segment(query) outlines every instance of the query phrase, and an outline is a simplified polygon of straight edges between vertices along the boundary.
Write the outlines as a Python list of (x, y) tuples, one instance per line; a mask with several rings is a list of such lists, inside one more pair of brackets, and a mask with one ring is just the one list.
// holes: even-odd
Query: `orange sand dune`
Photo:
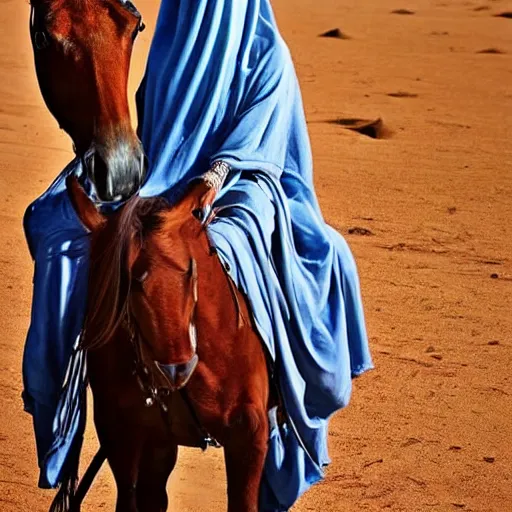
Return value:
[[(332, 420), (330, 441), (332, 461), (324, 483), (315, 487), (294, 507), (294, 511), (456, 511), (507, 512), (512, 504), (512, 314), (512, 20), (493, 15), (512, 10), (511, 1), (413, 0), (274, 0), (276, 15), (293, 54), (302, 87), (314, 152), (317, 192), (327, 221), (347, 236), (359, 263), (370, 337), (377, 369), (356, 382), (352, 405)], [(70, 143), (45, 109), (36, 84), (28, 33), (28, 4), (19, 0), (2, 1), (0, 43), (0, 294), (0, 511), (46, 511), (53, 494), (36, 489), (37, 469), (30, 417), (22, 412), (20, 362), (30, 311), (32, 267), (20, 224), (25, 207), (42, 192), (71, 157)], [(223, 463), (220, 452), (183, 451), (170, 484), (172, 510), (196, 512), (222, 510), (225, 502)], [(140, 78), (158, 7), (157, 0), (141, 0), (138, 5), (149, 27), (138, 42), (130, 85), (134, 91)], [(110, 473), (105, 467), (88, 498), (84, 511), (113, 510), (114, 488)], [(350, 118), (376, 119), (381, 117), (390, 137), (376, 140), (346, 129), (336, 120)], [(88, 429), (85, 456), (90, 458), (96, 447), (94, 430)], [(345, 39), (316, 37), (320, 34), (338, 27)], [(405, 8), (410, 14), (390, 13)]]

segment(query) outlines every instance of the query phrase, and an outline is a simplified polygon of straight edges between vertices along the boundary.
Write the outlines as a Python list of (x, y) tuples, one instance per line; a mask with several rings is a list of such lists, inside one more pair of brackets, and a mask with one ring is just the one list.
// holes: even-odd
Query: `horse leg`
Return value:
[(268, 438), (269, 432), (267, 415), (264, 409), (259, 409), (253, 406), (246, 406), (238, 419), (239, 424), (232, 429), (229, 441), (224, 447), (228, 487), (228, 512), (258, 512), (258, 502), (261, 479), (268, 445)]
[(164, 445), (160, 444), (159, 446), (152, 445), (144, 447), (139, 470), (139, 475), (137, 483), (137, 500), (138, 512), (166, 512), (168, 505), (168, 498), (166, 490), (166, 485), (169, 477), (176, 463), (178, 450), (178, 446), (170, 441), (163, 440)]
[(119, 432), (115, 443), (106, 444), (100, 440), (105, 447), (107, 454), (107, 459), (113, 473), (117, 488), (117, 493), (116, 512), (138, 512), (136, 498), (136, 490), (141, 454), (142, 441), (140, 437), (136, 435), (130, 435), (126, 431), (124, 436)]

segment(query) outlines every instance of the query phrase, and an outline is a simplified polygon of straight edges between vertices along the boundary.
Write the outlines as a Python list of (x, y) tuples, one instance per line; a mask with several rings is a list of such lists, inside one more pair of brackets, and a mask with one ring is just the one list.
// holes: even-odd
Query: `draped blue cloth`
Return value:
[[(221, 158), (233, 168), (214, 205), (218, 213), (208, 232), (234, 281), (248, 296), (260, 335), (273, 359), (286, 411), (286, 425), (277, 425), (274, 410), (270, 414), (271, 433), (261, 492), (261, 511), (286, 511), (309, 486), (323, 477), (323, 466), (328, 465), (327, 434), (329, 416), (349, 402), (352, 378), (372, 367), (366, 335), (357, 270), (347, 242), (323, 221), (314, 191), (310, 146), (298, 83), (290, 54), (278, 31), (269, 0), (163, 0), (145, 74), (138, 93), (139, 131), (149, 162), (148, 178), (140, 193), (144, 196), (164, 195), (171, 203), (178, 199), (190, 181), (204, 173), (212, 162)], [(85, 421), (85, 357), (76, 347), (83, 320), (88, 268), (88, 235), (76, 217), (65, 190), (65, 177), (70, 173), (84, 175), (79, 160), (73, 161), (25, 214), (25, 227), (28, 244), (35, 262), (33, 312), (24, 355), (25, 408), (33, 415), (41, 470), (40, 487), (54, 487), (60, 483), (80, 449)]]

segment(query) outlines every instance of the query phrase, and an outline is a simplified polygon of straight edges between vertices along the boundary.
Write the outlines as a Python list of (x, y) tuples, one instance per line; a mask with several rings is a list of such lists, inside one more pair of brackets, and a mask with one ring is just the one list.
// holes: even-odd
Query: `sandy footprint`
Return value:
[(402, 8), (398, 9), (396, 9), (391, 11), (391, 14), (406, 15), (414, 15), (415, 13), (415, 12), (408, 9)]
[(493, 48), (488, 48), (480, 50), (475, 53), (479, 54), (505, 54), (506, 52), (498, 48), (492, 47)]
[(336, 28), (327, 31), (319, 35), (319, 37), (330, 38), (332, 38), (344, 40), (349, 40), (352, 38), (351, 37), (344, 33), (338, 28)]
[(327, 122), (341, 126), (346, 129), (353, 131), (365, 136), (376, 139), (383, 139), (388, 138), (392, 135), (392, 131), (387, 127), (384, 124), (381, 118), (371, 120), (356, 118), (338, 118)]

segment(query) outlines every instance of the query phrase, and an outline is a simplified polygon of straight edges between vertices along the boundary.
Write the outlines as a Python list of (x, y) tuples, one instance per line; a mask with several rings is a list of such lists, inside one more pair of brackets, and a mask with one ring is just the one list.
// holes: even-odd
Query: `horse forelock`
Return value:
[(129, 251), (141, 246), (144, 239), (161, 225), (162, 219), (161, 212), (169, 206), (163, 198), (140, 199), (137, 195), (129, 201), (121, 210), (110, 217), (102, 230), (95, 235), (92, 243), (87, 311), (85, 326), (85, 335), (82, 341), (83, 347), (87, 349), (98, 348), (106, 344), (113, 336), (122, 323), (125, 313), (131, 285), (131, 269), (128, 261)]

